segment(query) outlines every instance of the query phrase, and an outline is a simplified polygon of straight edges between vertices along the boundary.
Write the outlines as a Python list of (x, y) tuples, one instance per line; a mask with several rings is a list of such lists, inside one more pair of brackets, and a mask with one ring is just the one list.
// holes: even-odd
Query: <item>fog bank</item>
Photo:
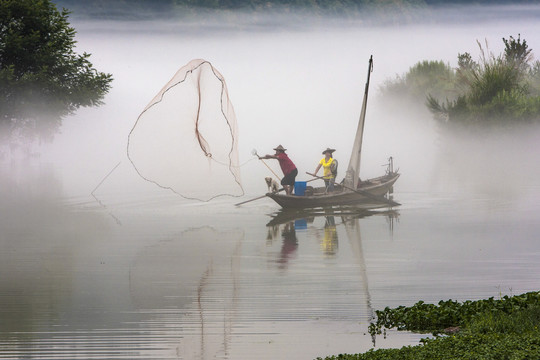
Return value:
[[(367, 26), (366, 24), (329, 21), (329, 27), (320, 19), (311, 26), (280, 26), (284, 18), (259, 18), (259, 22), (269, 26), (250, 26), (213, 23), (196, 23), (168, 21), (91, 21), (74, 18), (73, 24), (78, 31), (78, 51), (92, 53), (91, 61), (98, 70), (112, 73), (115, 80), (102, 108), (80, 109), (76, 115), (66, 119), (54, 143), (40, 146), (41, 157), (32, 161), (54, 167), (65, 197), (87, 196), (99, 185), (100, 194), (136, 194), (140, 191), (153, 191), (154, 187), (138, 177), (126, 158), (127, 136), (140, 112), (180, 67), (193, 59), (200, 58), (210, 61), (225, 77), (239, 125), (239, 149), (242, 181), (247, 194), (259, 194), (267, 191), (263, 178), (271, 174), (268, 169), (250, 154), (254, 148), (260, 154), (270, 153), (277, 144), (283, 144), (301, 172), (297, 180), (307, 180), (306, 171), (313, 171), (325, 147), (333, 147), (342, 167), (347, 163), (360, 110), (369, 55), (373, 55), (374, 63), (366, 123), (361, 177), (380, 176), (390, 155), (403, 174), (396, 186), (396, 192), (414, 192), (420, 189), (447, 189), (456, 184), (446, 184), (454, 177), (444, 175), (449, 165), (462, 162), (469, 157), (448, 158), (457, 149), (482, 157), (478, 162), (487, 163), (487, 159), (495, 158), (490, 168), (502, 171), (512, 165), (518, 172), (520, 160), (530, 166), (530, 158), (513, 149), (513, 153), (493, 145), (499, 141), (498, 137), (488, 144), (472, 140), (465, 146), (449, 147), (425, 109), (389, 104), (377, 91), (384, 81), (404, 73), (419, 60), (442, 60), (456, 67), (458, 53), (470, 52), (477, 59), (479, 51), (476, 41), (488, 41), (491, 51), (497, 55), (503, 48), (502, 37), (521, 34), (535, 54), (540, 52), (539, 24), (535, 16), (540, 10), (539, 6), (528, 6), (456, 7), (431, 11), (424, 21), (417, 24)], [(447, 171), (457, 175), (455, 182), (478, 180), (475, 166), (459, 167)], [(530, 140), (534, 155), (535, 130), (525, 137), (517, 133), (502, 141), (511, 144), (517, 141), (524, 146)], [(281, 174), (276, 162), (269, 161), (276, 173)]]

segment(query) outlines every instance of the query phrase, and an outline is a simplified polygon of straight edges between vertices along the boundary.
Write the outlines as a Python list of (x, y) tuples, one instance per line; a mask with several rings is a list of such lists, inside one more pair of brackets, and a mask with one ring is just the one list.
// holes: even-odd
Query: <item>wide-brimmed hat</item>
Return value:
[(284, 152), (288, 149), (286, 149), (281, 145), (279, 145), (275, 148), (273, 149), (277, 151), (282, 151)]
[(329, 148), (328, 148), (322, 152), (323, 155), (328, 152), (331, 153), (332, 153), (337, 150)]

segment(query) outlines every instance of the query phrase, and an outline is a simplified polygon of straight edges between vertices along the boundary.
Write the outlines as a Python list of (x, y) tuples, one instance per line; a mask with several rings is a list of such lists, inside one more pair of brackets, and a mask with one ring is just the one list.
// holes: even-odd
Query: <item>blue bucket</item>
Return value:
[(294, 187), (294, 194), (298, 196), (303, 196), (305, 195), (305, 191), (307, 186), (307, 182), (305, 181), (296, 181)]
[(295, 230), (306, 230), (307, 228), (307, 220), (303, 218), (299, 219), (294, 220)]

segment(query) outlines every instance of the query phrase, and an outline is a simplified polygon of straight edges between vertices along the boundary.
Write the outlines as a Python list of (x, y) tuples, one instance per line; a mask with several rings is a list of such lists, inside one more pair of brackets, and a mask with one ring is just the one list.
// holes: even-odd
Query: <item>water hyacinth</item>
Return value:
[(427, 304), (421, 301), (410, 307), (401, 306), (395, 309), (387, 308), (376, 311), (377, 321), (369, 326), (370, 335), (381, 334), (382, 328), (414, 331), (439, 333), (444, 331), (444, 329), (450, 327), (463, 326), (477, 315), (492, 311), (498, 311), (505, 314), (509, 314), (536, 306), (540, 306), (540, 292), (530, 292), (521, 295), (513, 296), (504, 296), (499, 299), (490, 298), (483, 300), (459, 302), (454, 300), (440, 301), (437, 305), (433, 304)]
[[(420, 359), (439, 360), (492, 359), (540, 359), (540, 292), (530, 292), (515, 296), (505, 296), (498, 299), (491, 298), (483, 300), (459, 302), (451, 300), (441, 301), (437, 304), (427, 304), (421, 301), (410, 307), (401, 306), (394, 309), (386, 308), (381, 311), (376, 311), (378, 321), (370, 326), (369, 330), (372, 335), (381, 333), (383, 329), (396, 328), (400, 330), (409, 330), (421, 332), (433, 332), (436, 337), (422, 339), (419, 346), (405, 346), (399, 349), (372, 349), (362, 354), (341, 354), (324, 358), (324, 360), (416, 360)], [(446, 326), (452, 326), (452, 334), (441, 335)]]

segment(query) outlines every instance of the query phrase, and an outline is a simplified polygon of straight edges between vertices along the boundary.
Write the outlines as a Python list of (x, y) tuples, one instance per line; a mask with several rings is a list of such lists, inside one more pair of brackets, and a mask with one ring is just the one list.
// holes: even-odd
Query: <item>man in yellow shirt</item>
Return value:
[(335, 149), (328, 148), (321, 153), (326, 156), (321, 159), (316, 169), (315, 170), (314, 175), (316, 175), (320, 168), (323, 167), (323, 178), (325, 182), (326, 190), (328, 192), (332, 192), (334, 189), (334, 185), (335, 179), (337, 172), (337, 161), (333, 157), (333, 153)]

